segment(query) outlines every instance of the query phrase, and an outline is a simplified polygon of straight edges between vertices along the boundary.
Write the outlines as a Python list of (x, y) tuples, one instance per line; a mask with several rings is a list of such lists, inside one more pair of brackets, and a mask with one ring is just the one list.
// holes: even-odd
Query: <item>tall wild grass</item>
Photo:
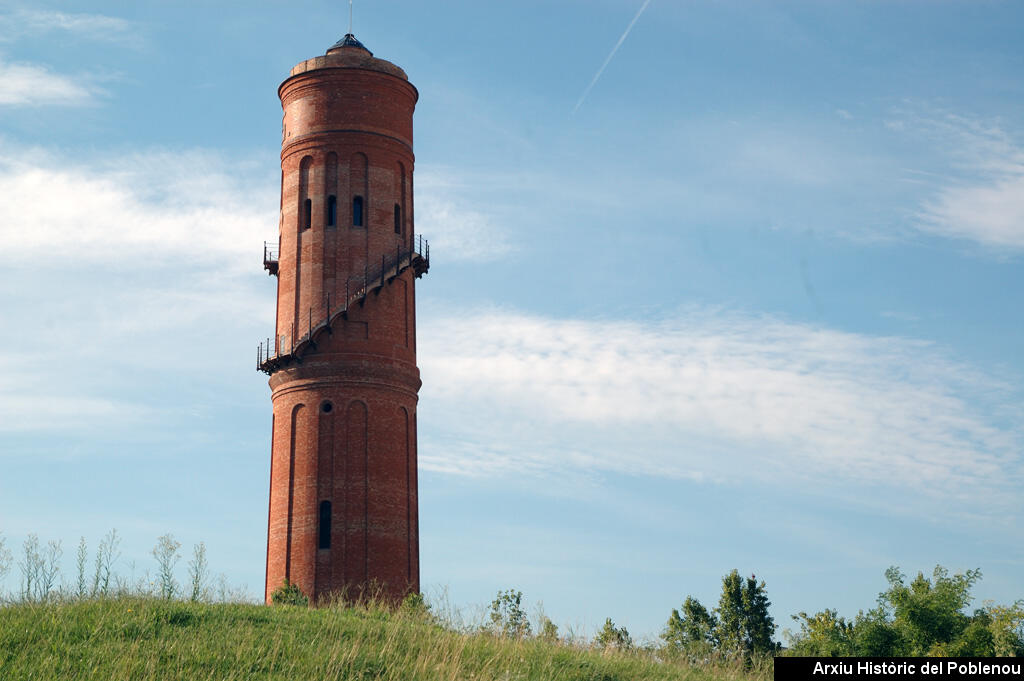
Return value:
[[(267, 680), (372, 679), (401, 681), (476, 680), (599, 681), (709, 679), (767, 679), (771, 674), (770, 659), (746, 669), (742, 663), (721, 659), (689, 660), (673, 659), (656, 646), (599, 644), (577, 637), (560, 637), (542, 617), (534, 636), (528, 626), (509, 628), (502, 618), (469, 622), (444, 598), (432, 604), (414, 596), (398, 607), (373, 597), (355, 602), (340, 598), (315, 608), (265, 605), (240, 601), (241, 593), (210, 584), (204, 548), (195, 547), (189, 566), (189, 582), (182, 586), (173, 579), (178, 547), (170, 536), (162, 537), (152, 553), (158, 565), (153, 579), (123, 580), (113, 570), (118, 554), (117, 533), (110, 533), (91, 558), (80, 545), (74, 579), (66, 583), (59, 580), (59, 551), (31, 539), (17, 567), (21, 574), (19, 590), (0, 600), (0, 680), (15, 681), (34, 679), (157, 680)], [(0, 541), (0, 582), (15, 561)]]

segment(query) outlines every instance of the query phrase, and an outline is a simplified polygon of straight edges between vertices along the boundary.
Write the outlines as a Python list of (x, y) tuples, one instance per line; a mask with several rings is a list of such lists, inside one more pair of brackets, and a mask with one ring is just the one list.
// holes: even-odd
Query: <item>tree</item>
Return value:
[(689, 658), (706, 658), (717, 644), (715, 632), (718, 623), (714, 615), (707, 610), (697, 599), (687, 595), (681, 610), (673, 609), (661, 637), (669, 648), (678, 653), (686, 654)]
[[(936, 566), (930, 580), (920, 573), (909, 585), (905, 583), (905, 576), (894, 566), (885, 571), (886, 577), (890, 587), (879, 595), (879, 605), (883, 613), (891, 614), (891, 622), (908, 644), (907, 654), (915, 656), (932, 654), (953, 654), (953, 650), (961, 648), (954, 642), (967, 630), (972, 618), (962, 612), (971, 602), (970, 588), (981, 578), (981, 570), (968, 570), (950, 577), (947, 570), (941, 566)], [(976, 645), (979, 641), (976, 631), (973, 636)]]
[(945, 568), (937, 565), (929, 579), (922, 572), (908, 584), (905, 576), (894, 566), (885, 572), (889, 587), (879, 595), (877, 607), (865, 612), (861, 611), (851, 624), (832, 610), (821, 611), (812, 617), (803, 612), (793, 618), (801, 622), (801, 632), (792, 638), (791, 653), (799, 655), (846, 655), (880, 657), (909, 656), (1011, 656), (1024, 654), (1024, 600), (1009, 606), (988, 605), (969, 614), (965, 611), (971, 600), (970, 589), (981, 577), (981, 570), (970, 570), (950, 576)]
[(629, 633), (625, 627), (616, 627), (611, 618), (607, 618), (602, 629), (595, 638), (595, 644), (598, 648), (605, 649), (630, 650), (633, 646), (633, 642)]
[(491, 630), (500, 635), (516, 638), (528, 637), (531, 632), (531, 626), (525, 612), (522, 607), (522, 591), (507, 590), (503, 592), (499, 591), (491, 605), (490, 616)]
[(758, 583), (754, 574), (744, 582), (735, 569), (723, 578), (722, 592), (716, 613), (718, 618), (717, 636), (721, 650), (730, 655), (741, 655), (748, 660), (752, 654), (772, 654), (778, 649), (773, 639), (775, 628), (774, 620), (768, 612), (770, 604), (766, 594), (764, 580)]
[(769, 613), (771, 603), (768, 599), (765, 589), (765, 581), (757, 582), (755, 576), (751, 575), (743, 590), (744, 626), (748, 652), (771, 654), (776, 652), (778, 646), (773, 639), (776, 627), (774, 620)]
[(1009, 606), (999, 606), (992, 603), (986, 603), (985, 612), (989, 615), (990, 621), (989, 627), (993, 634), (993, 648), (995, 656), (1006, 657), (1024, 657), (1024, 600), (1020, 600)]
[[(968, 623), (956, 639), (947, 644), (941, 644), (942, 650), (947, 656), (956, 657), (984, 657), (993, 656), (995, 652), (995, 641), (993, 632), (990, 626), (992, 622), (991, 618), (985, 610), (976, 610)], [(930, 652), (937, 652), (934, 647)]]
[(723, 651), (733, 654), (743, 652), (746, 646), (744, 641), (742, 581), (736, 569), (722, 579), (722, 591), (716, 612), (718, 620), (717, 635), (720, 647)]
[(900, 631), (890, 621), (882, 608), (877, 608), (866, 613), (860, 612), (854, 622), (853, 639), (853, 655), (865, 657), (885, 657), (904, 656), (908, 654), (908, 643)]
[(801, 623), (801, 630), (792, 640), (790, 649), (794, 655), (828, 657), (849, 656), (854, 654), (854, 625), (838, 615), (836, 610), (827, 609), (812, 615), (802, 612), (791, 617)]

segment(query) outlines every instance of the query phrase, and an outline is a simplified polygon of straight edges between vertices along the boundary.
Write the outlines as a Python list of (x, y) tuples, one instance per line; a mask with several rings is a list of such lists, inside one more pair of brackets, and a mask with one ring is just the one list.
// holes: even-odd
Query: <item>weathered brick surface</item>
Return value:
[[(340, 590), (357, 591), (375, 583), (394, 599), (419, 588), (416, 434), (416, 404), (420, 382), (415, 353), (415, 278), (410, 268), (350, 311), (298, 364), (272, 374), (273, 425), (266, 584), (266, 599), (286, 577), (316, 599)], [(277, 325), (278, 340), (288, 344), (325, 318), (328, 300), (335, 311), (346, 296), (346, 282), (389, 255), (413, 244), (412, 175), (412, 116), (418, 94), (399, 68), (358, 48), (344, 47), (297, 65), (278, 90), (284, 111)], [(331, 503), (330, 548), (318, 548), (321, 502)], [(363, 226), (353, 226), (353, 196), (363, 197)], [(334, 226), (328, 224), (329, 196), (336, 196), (337, 214)], [(401, 209), (401, 233), (395, 233), (395, 204)], [(306, 199), (311, 208), (307, 227)]]

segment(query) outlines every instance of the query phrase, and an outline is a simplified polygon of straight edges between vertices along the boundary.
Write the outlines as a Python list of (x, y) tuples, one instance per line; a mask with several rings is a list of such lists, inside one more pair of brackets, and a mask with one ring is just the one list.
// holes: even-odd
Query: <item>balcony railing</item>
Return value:
[(277, 275), (279, 270), (279, 246), (274, 243), (265, 241), (264, 246), (263, 263), (264, 269), (268, 271), (268, 275)]

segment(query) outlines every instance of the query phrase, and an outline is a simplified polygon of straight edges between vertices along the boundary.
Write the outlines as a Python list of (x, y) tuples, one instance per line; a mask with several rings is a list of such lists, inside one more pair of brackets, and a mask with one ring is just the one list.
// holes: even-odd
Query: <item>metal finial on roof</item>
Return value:
[(347, 33), (344, 37), (334, 44), (328, 51), (340, 48), (349, 47), (354, 47), (370, 52), (372, 57), (372, 53), (351, 33)]
[(349, 15), (349, 29), (348, 34), (351, 35), (353, 34), (353, 0), (349, 0), (349, 7), (350, 11)]

